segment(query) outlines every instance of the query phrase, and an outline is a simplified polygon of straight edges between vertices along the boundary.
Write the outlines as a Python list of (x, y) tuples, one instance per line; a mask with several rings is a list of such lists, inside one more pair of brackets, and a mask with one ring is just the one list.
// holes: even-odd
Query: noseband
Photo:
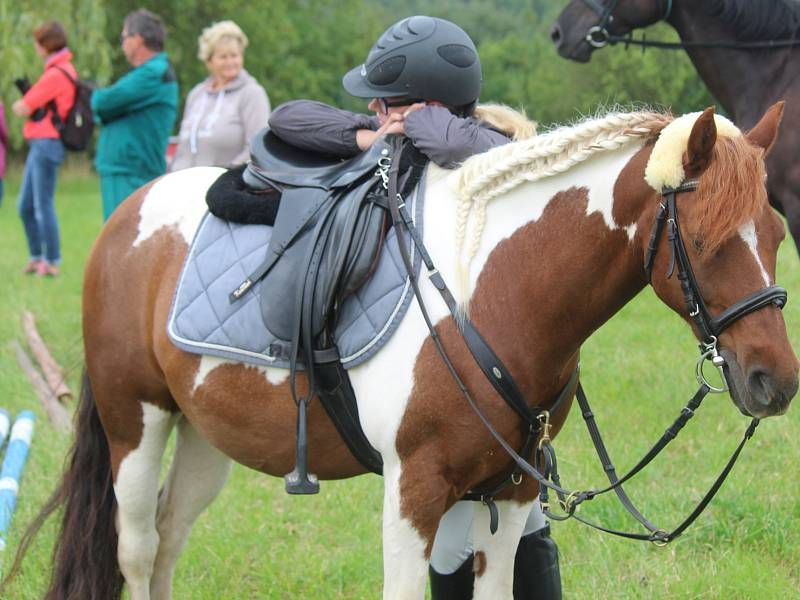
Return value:
[[(661, 193), (664, 199), (659, 208), (651, 233), (644, 265), (648, 279), (652, 284), (652, 271), (660, 237), (666, 221), (668, 245), (670, 249), (670, 260), (667, 272), (667, 278), (671, 277), (677, 263), (678, 277), (688, 311), (701, 337), (701, 356), (697, 364), (696, 371), (699, 383), (708, 385), (711, 392), (724, 392), (729, 390), (724, 370), (725, 360), (717, 351), (718, 336), (732, 324), (748, 314), (766, 306), (773, 305), (782, 309), (787, 300), (787, 293), (784, 288), (774, 285), (763, 288), (734, 303), (715, 317), (711, 316), (694, 275), (678, 222), (677, 194), (695, 190), (698, 184), (697, 180), (688, 180), (674, 188), (664, 188)], [(708, 382), (703, 372), (703, 365), (708, 359), (719, 371), (725, 385), (717, 388)]]
[[(612, 36), (608, 30), (608, 26), (614, 21), (613, 12), (621, 0), (613, 0), (608, 6), (597, 0), (584, 0), (582, 1), (600, 17), (599, 23), (588, 30), (585, 39), (589, 44), (595, 48), (601, 48), (605, 46), (609, 43), (614, 43), (625, 39), (618, 36)], [(665, 7), (660, 21), (666, 20), (671, 13), (672, 7), (672, 0), (666, 0)]]

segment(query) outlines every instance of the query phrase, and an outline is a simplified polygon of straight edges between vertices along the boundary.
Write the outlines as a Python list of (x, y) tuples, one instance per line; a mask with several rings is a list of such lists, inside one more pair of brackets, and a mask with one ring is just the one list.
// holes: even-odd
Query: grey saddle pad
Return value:
[[(260, 294), (282, 292), (263, 288), (264, 278), (232, 305), (228, 297), (264, 259), (273, 227), (262, 225), (244, 225), (227, 222), (207, 213), (201, 221), (182, 268), (168, 321), (168, 336), (178, 347), (188, 352), (216, 356), (262, 366), (289, 368), (284, 342), (276, 338), (264, 324), (260, 306)], [(414, 295), (399, 252), (395, 231), (391, 229), (387, 235), (374, 273), (366, 283), (345, 301), (339, 310), (334, 336), (344, 368), (350, 368), (368, 360), (390, 339), (406, 312)], [(408, 203), (416, 225), (422, 236), (423, 192), (424, 176)], [(419, 273), (421, 259), (407, 233), (405, 242), (412, 252), (415, 272)]]

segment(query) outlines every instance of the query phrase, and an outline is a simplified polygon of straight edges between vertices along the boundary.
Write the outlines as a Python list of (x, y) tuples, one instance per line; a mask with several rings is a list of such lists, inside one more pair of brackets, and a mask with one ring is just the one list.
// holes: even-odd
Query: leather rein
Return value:
[[(490, 511), (490, 530), (494, 534), (498, 526), (498, 513), (494, 497), (511, 485), (520, 485), (524, 473), (539, 482), (542, 509), (549, 518), (559, 521), (574, 518), (599, 530), (627, 538), (665, 544), (677, 538), (703, 511), (722, 485), (744, 446), (756, 429), (760, 419), (754, 417), (722, 472), (694, 510), (677, 528), (669, 532), (653, 524), (640, 513), (629, 499), (622, 486), (655, 458), (676, 436), (695, 413), (707, 393), (728, 391), (727, 384), (717, 388), (707, 382), (701, 366), (708, 360), (718, 368), (725, 382), (725, 360), (717, 351), (717, 336), (732, 323), (750, 313), (768, 305), (783, 307), (788, 296), (783, 288), (773, 285), (754, 292), (714, 317), (710, 316), (693, 273), (678, 224), (677, 194), (696, 189), (698, 181), (690, 180), (675, 188), (666, 188), (651, 232), (644, 267), (650, 282), (656, 253), (665, 223), (671, 255), (667, 277), (671, 277), (677, 264), (678, 276), (689, 312), (702, 337), (697, 370), (699, 388), (672, 424), (639, 462), (622, 477), (618, 477), (604, 444), (578, 377), (577, 367), (553, 403), (547, 408), (528, 405), (511, 374), (468, 318), (458, 310), (458, 305), (428, 253), (398, 190), (397, 180), (403, 141), (397, 138), (394, 142), (394, 155), (382, 158), (377, 172), (388, 194), (388, 204), (401, 254), (417, 301), (437, 351), (465, 399), (484, 426), (516, 464), (512, 473), (497, 485), (468, 491), (464, 499), (482, 501)], [(480, 408), (456, 370), (432, 323), (422, 297), (402, 230), (407, 231), (420, 254), (429, 279), (442, 297), (475, 361), (499, 395), (522, 418), (524, 440), (519, 453), (506, 442)], [(562, 486), (550, 437), (551, 417), (575, 393), (590, 435), (610, 484), (603, 489), (569, 490)], [(627, 511), (649, 531), (644, 533), (618, 531), (592, 523), (576, 515), (576, 509), (581, 503), (613, 490)], [(550, 510), (550, 491), (554, 493), (565, 514), (553, 514)], [(527, 461), (533, 450), (534, 461)]]
[[(584, 0), (582, 1), (601, 18), (598, 24), (589, 28), (584, 38), (587, 43), (596, 48), (623, 43), (626, 49), (631, 45), (641, 46), (643, 51), (648, 47), (672, 50), (679, 50), (689, 48), (718, 48), (747, 50), (768, 49), (792, 47), (800, 45), (800, 39), (787, 39), (744, 42), (727, 41), (723, 40), (703, 42), (697, 41), (668, 42), (648, 40), (643, 32), (641, 39), (633, 39), (633, 30), (623, 36), (611, 34), (608, 29), (609, 25), (614, 21), (613, 12), (621, 0), (613, 0), (608, 6), (600, 0)], [(663, 13), (659, 21), (666, 21), (671, 13), (673, 0), (665, 0), (665, 5)]]

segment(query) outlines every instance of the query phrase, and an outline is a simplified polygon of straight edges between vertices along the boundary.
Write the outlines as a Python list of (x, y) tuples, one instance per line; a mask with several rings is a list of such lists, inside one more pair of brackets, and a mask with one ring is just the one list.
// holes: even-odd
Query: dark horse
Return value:
[[(800, 3), (790, 0), (613, 0), (571, 0), (558, 17), (551, 30), (551, 37), (561, 56), (581, 62), (588, 62), (594, 49), (635, 30), (664, 20), (678, 31), (681, 42), (701, 77), (711, 92), (738, 125), (744, 129), (752, 127), (768, 107), (780, 99), (787, 99), (782, 131), (767, 160), (769, 201), (772, 205), (786, 216), (792, 237), (800, 250), (800, 169), (797, 165), (796, 152), (800, 137), (800, 79), (798, 75), (800, 38), (795, 40), (800, 26)], [(586, 38), (591, 31), (593, 40)]]

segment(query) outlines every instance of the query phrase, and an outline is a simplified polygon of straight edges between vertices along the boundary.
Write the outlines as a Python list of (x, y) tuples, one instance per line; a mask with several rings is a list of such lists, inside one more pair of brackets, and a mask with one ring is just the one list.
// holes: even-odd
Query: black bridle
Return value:
[[(604, 445), (578, 376), (577, 367), (553, 403), (546, 408), (528, 405), (511, 374), (471, 322), (458, 311), (457, 303), (427, 251), (398, 191), (397, 181), (402, 145), (400, 140), (395, 140), (395, 153), (382, 164), (379, 172), (388, 194), (388, 205), (396, 232), (399, 249), (420, 309), (438, 353), (471, 408), (489, 432), (516, 464), (512, 473), (498, 484), (482, 489), (471, 489), (463, 499), (482, 501), (490, 509), (490, 529), (493, 534), (498, 527), (498, 513), (494, 498), (509, 486), (521, 484), (523, 473), (533, 477), (540, 485), (540, 499), (544, 513), (556, 520), (576, 519), (600, 530), (627, 538), (664, 544), (676, 539), (702, 512), (720, 488), (760, 421), (755, 417), (751, 420), (740, 443), (712, 486), (689, 516), (670, 533), (645, 518), (629, 499), (622, 486), (645, 467), (670, 443), (693, 416), (708, 393), (726, 391), (728, 387), (714, 388), (705, 379), (701, 365), (708, 359), (719, 369), (725, 382), (724, 359), (717, 353), (717, 337), (730, 324), (750, 313), (771, 304), (783, 308), (787, 298), (786, 290), (774, 285), (761, 289), (737, 302), (714, 318), (708, 312), (693, 272), (679, 228), (676, 194), (696, 189), (697, 181), (687, 181), (675, 188), (663, 189), (663, 201), (657, 214), (649, 242), (644, 267), (650, 280), (661, 233), (666, 221), (671, 255), (667, 278), (671, 276), (676, 265), (688, 310), (702, 336), (697, 373), (700, 386), (677, 418), (645, 456), (624, 476), (618, 477)], [(524, 440), (519, 454), (504, 440), (477, 404), (450, 359), (428, 315), (405, 241), (404, 228), (419, 251), (431, 282), (441, 295), (474, 359), (496, 391), (522, 419)], [(610, 485), (600, 490), (571, 491), (561, 485), (555, 453), (550, 443), (550, 418), (573, 392), (574, 388), (584, 419)], [(579, 504), (613, 490), (627, 511), (647, 529), (648, 533), (623, 532), (596, 525), (576, 515)], [(549, 492), (554, 491), (565, 514), (559, 515), (550, 512)], [(534, 451), (534, 464), (541, 465), (541, 470), (526, 460)]]
[[(791, 39), (756, 41), (752, 42), (710, 41), (706, 42), (694, 41), (668, 42), (647, 40), (644, 33), (641, 39), (633, 39), (633, 31), (623, 36), (611, 34), (608, 27), (614, 22), (613, 12), (621, 0), (613, 0), (607, 5), (600, 0), (582, 0), (586, 5), (600, 17), (598, 24), (589, 28), (584, 38), (587, 43), (595, 48), (600, 48), (618, 43), (623, 43), (627, 49), (631, 44), (641, 46), (643, 50), (648, 47), (664, 49), (707, 48), (720, 48), (748, 50), (792, 47), (800, 45), (800, 39)], [(664, 3), (662, 15), (658, 21), (667, 21), (672, 11), (673, 0), (657, 0), (659, 4)]]
[[(787, 293), (785, 289), (775, 284), (757, 291), (736, 302), (714, 318), (712, 317), (705, 303), (690, 263), (689, 257), (678, 226), (678, 211), (676, 196), (680, 192), (694, 191), (698, 184), (697, 180), (688, 180), (674, 188), (666, 188), (662, 190), (663, 201), (658, 210), (651, 234), (645, 259), (645, 271), (650, 282), (652, 278), (652, 271), (659, 239), (666, 223), (669, 248), (671, 252), (667, 278), (671, 277), (677, 263), (678, 277), (688, 311), (701, 337), (701, 358), (698, 364), (698, 376), (702, 375), (702, 362), (710, 359), (723, 375), (724, 359), (716, 352), (719, 335), (733, 323), (748, 314), (771, 304), (783, 308), (787, 299)], [(712, 387), (712, 392), (718, 390)]]

